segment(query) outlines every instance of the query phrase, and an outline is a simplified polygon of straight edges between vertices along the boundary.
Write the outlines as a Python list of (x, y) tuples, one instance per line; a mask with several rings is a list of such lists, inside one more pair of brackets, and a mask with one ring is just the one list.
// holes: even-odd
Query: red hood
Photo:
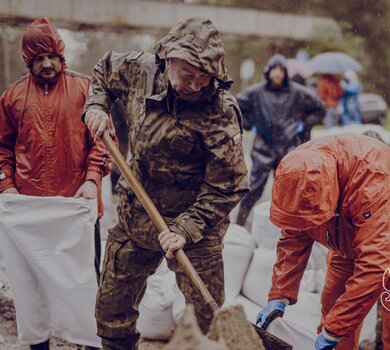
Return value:
[(22, 40), (22, 57), (28, 67), (30, 67), (32, 59), (36, 56), (43, 53), (53, 53), (60, 57), (64, 61), (64, 43), (59, 34), (56, 28), (49, 18), (43, 17), (33, 22), (27, 29)]
[(320, 225), (327, 221), (332, 217), (336, 210), (339, 196), (339, 190), (337, 178), (337, 162), (333, 155), (329, 153), (316, 151), (312, 151), (308, 149), (297, 149), (286, 156), (281, 162), (276, 172), (272, 193), (271, 220), (275, 225), (285, 230), (306, 230)]

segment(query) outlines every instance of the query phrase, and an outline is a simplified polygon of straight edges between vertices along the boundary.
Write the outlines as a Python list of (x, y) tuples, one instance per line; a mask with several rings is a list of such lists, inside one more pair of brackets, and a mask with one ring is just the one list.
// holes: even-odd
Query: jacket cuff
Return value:
[(12, 188), (16, 188), (14, 183), (14, 179), (13, 172), (7, 169), (2, 169), (4, 170), (0, 170), (0, 192), (2, 192), (7, 189)]
[(184, 214), (185, 215), (181, 215), (172, 221), (169, 225), (169, 227), (171, 231), (180, 235), (186, 238), (187, 242), (191, 241), (195, 243), (199, 242), (203, 237), (198, 227), (194, 222), (189, 216)]
[(268, 301), (278, 299), (285, 301), (283, 302), (286, 302), (286, 305), (292, 305), (296, 303), (297, 302), (296, 298), (294, 298), (291, 296), (287, 296), (286, 293), (284, 293), (282, 294), (277, 291), (273, 291), (271, 290), (268, 295)]
[(97, 186), (98, 188), (101, 184), (102, 178), (102, 173), (101, 175), (100, 171), (90, 169), (88, 170), (87, 171), (86, 180), (84, 181), (93, 181)]
[(12, 188), (16, 188), (16, 187), (13, 182), (14, 181), (8, 180), (6, 181), (4, 180), (0, 182), (0, 193), (8, 189)]
[(334, 334), (330, 332), (324, 327), (323, 328), (322, 333), (325, 339), (329, 340), (330, 341), (336, 342), (338, 343), (341, 339), (343, 337)]

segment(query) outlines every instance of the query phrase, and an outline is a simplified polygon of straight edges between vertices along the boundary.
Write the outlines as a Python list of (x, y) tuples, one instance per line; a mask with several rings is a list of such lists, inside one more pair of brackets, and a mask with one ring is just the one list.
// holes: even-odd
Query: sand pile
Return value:
[(204, 336), (199, 327), (196, 319), (193, 306), (189, 305), (186, 309), (179, 325), (176, 329), (173, 336), (171, 341), (167, 345), (163, 347), (163, 350), (208, 350), (230, 350), (227, 347), (217, 342), (211, 340)]
[(241, 305), (237, 305), (232, 307), (218, 311), (214, 317), (208, 334), (208, 337), (213, 340), (217, 341), (226, 345), (229, 350), (266, 350), (262, 342), (251, 323), (247, 321), (243, 309)]
[(181, 321), (169, 343), (162, 350), (244, 350), (292, 350), (291, 346), (280, 339), (265, 331), (257, 327), (256, 328), (247, 320), (242, 305), (233, 306), (219, 311), (215, 314), (207, 337), (203, 335), (198, 325), (195, 315), (193, 306), (189, 305), (186, 309)]
[(213, 320), (207, 337), (203, 335), (198, 325), (194, 312), (193, 306), (189, 305), (186, 310), (180, 323), (174, 334), (172, 340), (162, 349), (167, 350), (233, 350), (265, 350), (261, 340), (251, 324), (246, 319), (242, 306), (235, 306), (224, 310), (218, 311)]

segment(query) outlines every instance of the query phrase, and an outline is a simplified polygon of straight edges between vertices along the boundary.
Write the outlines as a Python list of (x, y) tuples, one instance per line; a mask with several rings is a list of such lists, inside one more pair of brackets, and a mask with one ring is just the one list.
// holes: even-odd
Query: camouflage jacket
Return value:
[[(247, 192), (247, 171), (244, 161), (241, 140), (242, 136), (241, 115), (235, 98), (225, 90), (220, 88), (215, 79), (202, 98), (195, 102), (181, 100), (170, 90), (166, 76), (155, 62), (155, 55), (141, 52), (131, 52), (124, 54), (108, 52), (94, 68), (94, 77), (84, 111), (94, 108), (109, 113), (111, 104), (117, 98), (121, 99), (126, 107), (126, 114), (131, 156), (128, 160), (130, 166), (173, 232), (185, 236), (190, 244), (205, 240), (221, 240), (227, 230), (229, 213)], [(120, 222), (132, 238), (142, 246), (147, 248), (160, 249), (157, 239), (157, 232), (140, 203), (133, 193), (126, 180), (122, 176), (117, 189), (126, 196), (126, 200), (119, 203), (118, 214)]]

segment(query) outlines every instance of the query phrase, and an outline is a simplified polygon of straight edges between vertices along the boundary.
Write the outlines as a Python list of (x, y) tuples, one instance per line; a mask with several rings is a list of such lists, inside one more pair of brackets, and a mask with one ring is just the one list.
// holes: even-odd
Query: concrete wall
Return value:
[(143, 0), (74, 0), (0, 0), (0, 17), (3, 17), (3, 22), (7, 19), (19, 19), (32, 20), (45, 15), (58, 22), (62, 21), (69, 25), (112, 26), (132, 28), (153, 28), (164, 29), (169, 28), (178, 21), (189, 17), (198, 16), (210, 18), (220, 31), (226, 34), (245, 36), (292, 38), (298, 40), (308, 40), (318, 28), (331, 28), (337, 31), (338, 27), (334, 20), (327, 18), (304, 16), (237, 8), (211, 6)]

